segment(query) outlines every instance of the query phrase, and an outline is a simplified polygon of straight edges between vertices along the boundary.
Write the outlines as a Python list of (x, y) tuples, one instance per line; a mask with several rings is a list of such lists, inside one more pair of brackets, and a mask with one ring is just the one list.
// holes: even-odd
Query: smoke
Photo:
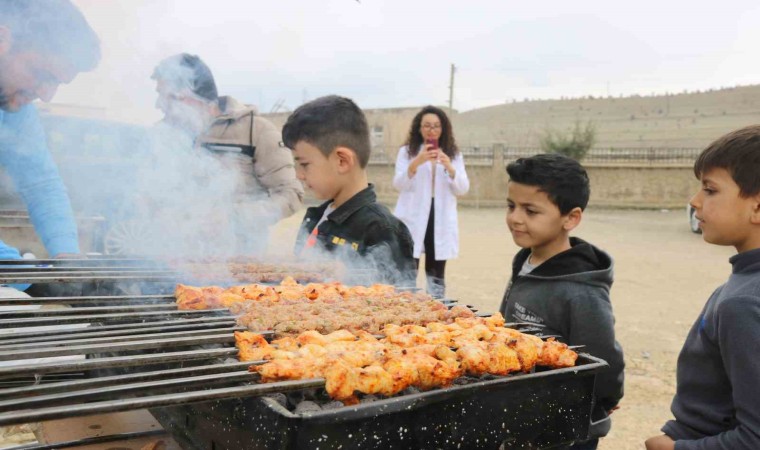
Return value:
[[(43, 119), (49, 144), (77, 214), (87, 216), (99, 214), (107, 218), (104, 249), (106, 253), (152, 256), (188, 256), (207, 257), (256, 256), (266, 249), (269, 221), (262, 221), (251, 207), (252, 202), (261, 200), (260, 196), (255, 199), (243, 192), (246, 182), (234, 159), (252, 157), (235, 153), (221, 154), (196, 146), (192, 135), (183, 129), (162, 121), (148, 128), (105, 121), (46, 115)], [(276, 250), (290, 254), (291, 245)]]
[(319, 245), (309, 248), (304, 248), (298, 258), (311, 261), (338, 260), (343, 266), (343, 272), (340, 276), (342, 282), (348, 285), (363, 285), (368, 286), (376, 283), (389, 284), (404, 288), (413, 288), (416, 284), (416, 269), (413, 265), (413, 262), (394, 252), (390, 243), (395, 237), (388, 235), (388, 242), (380, 242), (370, 247), (366, 248), (361, 244), (355, 248), (348, 242), (343, 245), (335, 245), (328, 249)]
[(134, 241), (125, 243), (125, 251), (136, 254), (151, 255), (192, 255), (197, 256), (232, 255), (235, 251), (235, 236), (231, 227), (230, 219), (234, 214), (231, 205), (238, 180), (235, 172), (227, 172), (206, 150), (195, 147), (191, 136), (177, 128), (161, 122), (151, 129), (145, 142), (149, 152), (137, 172), (135, 191), (130, 203), (131, 209), (123, 213), (123, 218), (136, 232)]

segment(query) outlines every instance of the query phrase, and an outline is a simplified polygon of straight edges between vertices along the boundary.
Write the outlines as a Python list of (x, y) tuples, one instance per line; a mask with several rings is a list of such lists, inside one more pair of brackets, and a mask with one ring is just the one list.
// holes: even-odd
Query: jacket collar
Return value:
[[(374, 185), (370, 183), (367, 188), (366, 188), (355, 195), (334, 211), (328, 216), (329, 220), (341, 224), (347, 220), (352, 215), (360, 209), (365, 206), (376, 202), (376, 195), (374, 189)], [(319, 209), (323, 212), (332, 201), (332, 200), (320, 205)]]
[(732, 265), (732, 274), (760, 271), (760, 249), (753, 249), (735, 255), (730, 258), (729, 261)]
[[(542, 263), (531, 272), (529, 276), (552, 277), (559, 277), (576, 274), (603, 271), (609, 271), (612, 266), (612, 261), (609, 255), (585, 241), (576, 237), (570, 237), (571, 248), (552, 257)], [(524, 248), (519, 251), (513, 262), (513, 277), (517, 275), (531, 253), (530, 248)]]
[(221, 115), (216, 118), (216, 120), (225, 120), (234, 121), (252, 112), (256, 115), (257, 113), (253, 106), (246, 105), (229, 96), (223, 96), (218, 99)]

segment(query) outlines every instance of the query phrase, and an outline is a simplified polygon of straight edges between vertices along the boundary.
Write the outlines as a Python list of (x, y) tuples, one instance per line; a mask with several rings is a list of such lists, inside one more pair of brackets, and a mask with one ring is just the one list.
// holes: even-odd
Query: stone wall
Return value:
[[(616, 164), (596, 164), (586, 166), (590, 179), (591, 189), (590, 207), (651, 208), (685, 208), (689, 199), (699, 187), (690, 165), (638, 165)], [(506, 162), (496, 156), (492, 165), (467, 165), (467, 171), (471, 184), (470, 193), (460, 198), (460, 204), (479, 207), (504, 206), (508, 178), (505, 170)], [(392, 185), (394, 170), (393, 164), (371, 164), (368, 171), (370, 181), (375, 184), (380, 200), (387, 204), (395, 204), (397, 193)]]

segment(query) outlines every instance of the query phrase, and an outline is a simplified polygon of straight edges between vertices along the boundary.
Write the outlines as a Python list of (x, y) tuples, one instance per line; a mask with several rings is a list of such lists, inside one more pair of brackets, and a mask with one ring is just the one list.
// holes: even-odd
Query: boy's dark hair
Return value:
[(706, 172), (716, 168), (724, 169), (730, 173), (734, 181), (740, 187), (740, 195), (746, 198), (760, 193), (760, 125), (752, 125), (731, 132), (717, 139), (701, 152), (694, 164), (694, 174), (699, 180)]
[(80, 72), (92, 70), (97, 66), (101, 56), (99, 39), (77, 7), (68, 0), (0, 0), (0, 26), (8, 27), (12, 34), (13, 42), (12, 49), (37, 52), (47, 56), (59, 57), (69, 62)]
[(526, 158), (520, 158), (509, 164), (506, 169), (511, 181), (518, 183), (537, 187), (548, 195), (549, 199), (558, 207), (562, 215), (568, 214), (572, 209), (578, 207), (584, 210), (588, 202), (590, 193), (589, 180), (586, 170), (574, 159), (558, 154), (540, 154)]
[(298, 141), (304, 141), (317, 147), (323, 155), (327, 156), (338, 146), (350, 148), (356, 155), (362, 168), (366, 167), (370, 157), (371, 149), (367, 120), (361, 109), (350, 98), (332, 95), (318, 98), (300, 106), (291, 114), (283, 128), (283, 141), (286, 146), (292, 149)]
[(181, 53), (166, 58), (159, 63), (156, 67), (151, 78), (157, 80), (161, 80), (169, 83), (176, 92), (180, 92), (184, 89), (188, 89), (196, 95), (209, 101), (214, 102), (218, 100), (218, 93), (215, 81), (212, 73), (210, 69), (198, 56), (185, 53)]
[(423, 138), (420, 131), (421, 124), (423, 116), (427, 114), (435, 114), (439, 119), (441, 123), (441, 135), (438, 144), (440, 149), (442, 149), (446, 155), (453, 159), (459, 150), (455, 140), (451, 123), (445, 112), (440, 108), (430, 105), (428, 105), (418, 112), (413, 119), (406, 141), (409, 156), (412, 158), (418, 154), (423, 143)]

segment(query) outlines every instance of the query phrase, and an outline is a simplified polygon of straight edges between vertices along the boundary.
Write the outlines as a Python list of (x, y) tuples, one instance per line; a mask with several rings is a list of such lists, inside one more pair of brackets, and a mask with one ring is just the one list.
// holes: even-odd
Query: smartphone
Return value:
[(438, 140), (436, 139), (427, 139), (426, 142), (426, 144), (433, 146), (430, 148), (434, 149), (437, 149), (438, 147)]

